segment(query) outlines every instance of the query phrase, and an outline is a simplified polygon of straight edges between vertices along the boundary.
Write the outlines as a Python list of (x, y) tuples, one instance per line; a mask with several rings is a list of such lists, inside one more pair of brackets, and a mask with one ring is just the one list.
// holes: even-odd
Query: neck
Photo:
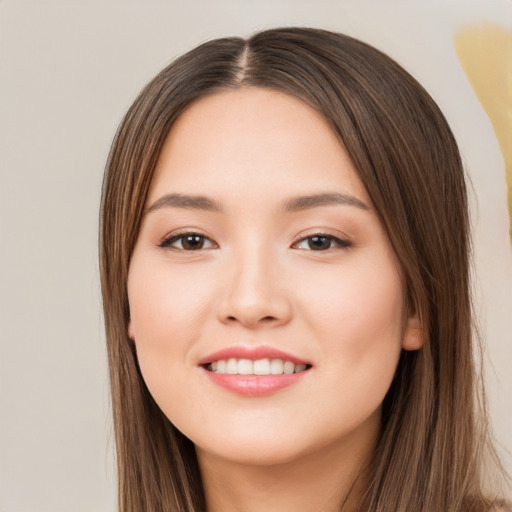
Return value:
[(208, 512), (353, 512), (357, 510), (362, 495), (367, 486), (367, 475), (364, 469), (374, 448), (374, 443), (358, 446), (348, 442), (304, 455), (291, 461), (270, 465), (260, 465), (236, 462), (203, 452), (200, 448), (196, 448), (202, 476)]

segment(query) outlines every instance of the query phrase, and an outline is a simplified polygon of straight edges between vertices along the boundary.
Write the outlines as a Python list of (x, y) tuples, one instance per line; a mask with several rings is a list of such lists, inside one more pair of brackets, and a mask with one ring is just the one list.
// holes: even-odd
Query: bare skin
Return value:
[(270, 466), (235, 465), (220, 458), (212, 459), (198, 449), (198, 456), (202, 467), (203, 481), (209, 512), (319, 512), (350, 512), (357, 509), (357, 504), (364, 489), (366, 480), (364, 472), (360, 474), (356, 468), (362, 467), (370, 451), (357, 453), (349, 447), (340, 450), (324, 451), (287, 463)]
[[(202, 98), (186, 110), (170, 131), (161, 153), (148, 197), (147, 208), (130, 266), (128, 288), (131, 317), (129, 333), (136, 346), (141, 371), (150, 392), (164, 413), (196, 446), (209, 512), (318, 512), (351, 511), (365, 489), (363, 476), (345, 501), (347, 493), (373, 449), (379, 429), (382, 401), (391, 383), (401, 350), (417, 350), (422, 344), (418, 319), (413, 314), (404, 316), (403, 284), (395, 255), (365, 189), (347, 155), (325, 120), (308, 105), (286, 94), (252, 87)], [(257, 396), (244, 392), (245, 377), (230, 376), (210, 364), (242, 364), (237, 356), (215, 357), (216, 352), (239, 350), (251, 353), (280, 350), (284, 359), (297, 359), (297, 373), (285, 387), (262, 391), (261, 382), (283, 379), (251, 375), (247, 380), (259, 387)], [(260, 357), (247, 358), (252, 367)]]

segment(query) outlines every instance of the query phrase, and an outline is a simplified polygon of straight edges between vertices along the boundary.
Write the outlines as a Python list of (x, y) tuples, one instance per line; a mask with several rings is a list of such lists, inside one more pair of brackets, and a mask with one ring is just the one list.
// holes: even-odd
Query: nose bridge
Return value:
[(279, 276), (279, 265), (278, 256), (274, 250), (266, 243), (250, 240), (240, 245), (231, 255), (229, 278), (220, 310), (221, 320), (231, 322), (236, 321), (246, 326), (251, 327), (270, 322), (276, 324), (286, 323), (289, 319), (291, 311), (290, 303)]

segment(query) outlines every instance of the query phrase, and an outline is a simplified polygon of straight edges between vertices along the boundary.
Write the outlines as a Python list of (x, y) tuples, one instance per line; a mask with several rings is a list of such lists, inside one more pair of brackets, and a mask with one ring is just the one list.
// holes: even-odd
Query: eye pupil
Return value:
[(200, 249), (203, 247), (204, 243), (204, 237), (203, 237), (199, 235), (188, 235), (183, 237), (182, 241), (182, 245), (184, 249), (189, 250), (193, 250)]
[(329, 249), (331, 245), (331, 241), (328, 237), (322, 236), (313, 236), (308, 239), (308, 245), (310, 249), (315, 250)]

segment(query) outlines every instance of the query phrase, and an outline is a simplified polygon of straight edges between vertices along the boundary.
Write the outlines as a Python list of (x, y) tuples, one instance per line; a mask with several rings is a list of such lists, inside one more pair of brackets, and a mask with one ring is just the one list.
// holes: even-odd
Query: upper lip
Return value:
[(224, 360), (232, 358), (239, 359), (248, 359), (252, 360), (267, 359), (280, 359), (286, 361), (290, 361), (296, 364), (312, 365), (311, 363), (281, 350), (268, 346), (261, 346), (252, 347), (242, 346), (234, 346), (219, 350), (204, 357), (199, 360), (199, 365), (205, 365), (220, 360)]

